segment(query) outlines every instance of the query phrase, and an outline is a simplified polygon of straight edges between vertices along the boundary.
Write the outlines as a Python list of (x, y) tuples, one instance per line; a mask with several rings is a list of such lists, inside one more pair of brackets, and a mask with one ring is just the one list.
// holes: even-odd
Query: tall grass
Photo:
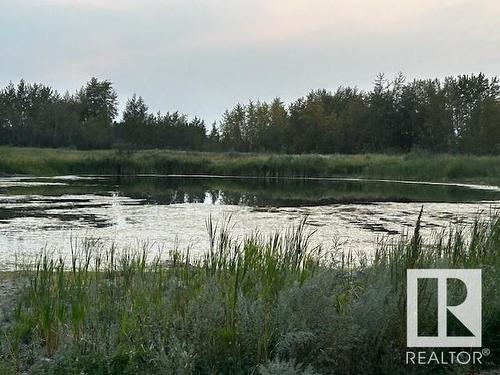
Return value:
[(500, 183), (500, 156), (437, 155), (418, 153), (412, 153), (404, 155), (296, 155), (188, 152), (161, 150), (149, 150), (133, 152), (127, 152), (111, 150), (87, 151), (0, 147), (0, 174), (8, 175), (15, 174), (48, 175), (75, 174), (135, 174), (148, 173), (171, 174), (203, 174), (271, 177), (322, 177), (345, 176), (379, 178), (393, 178), (435, 181), (472, 181)]
[[(483, 273), (484, 309), (483, 313), (484, 343), (493, 353), (483, 367), (498, 367), (500, 315), (500, 302), (497, 293), (500, 277), (500, 219), (496, 217), (488, 221), (477, 221), (472, 228), (455, 227), (449, 234), (437, 234), (432, 241), (424, 241), (420, 235), (420, 217), (411, 239), (381, 246), (372, 259), (346, 253), (326, 252), (310, 244), (311, 233), (305, 220), (293, 228), (268, 236), (257, 233), (239, 240), (231, 236), (231, 221), (216, 222), (207, 219), (209, 245), (205, 256), (194, 258), (187, 252), (172, 251), (166, 262), (159, 254), (151, 255), (147, 245), (131, 250), (103, 249), (98, 240), (88, 240), (74, 249), (71, 260), (67, 262), (44, 253), (29, 265), (24, 266), (19, 282), (24, 285), (9, 323), (5, 324), (1, 366), (7, 371), (29, 371), (33, 373), (98, 373), (102, 374), (145, 373), (248, 373), (277, 374), (326, 373), (345, 374), (464, 373), (479, 369), (466, 366), (421, 367), (404, 365), (405, 337), (405, 273), (407, 268), (461, 267), (482, 267)], [(432, 312), (433, 306), (429, 302), (427, 309)], [(433, 330), (429, 321), (427, 329)]]

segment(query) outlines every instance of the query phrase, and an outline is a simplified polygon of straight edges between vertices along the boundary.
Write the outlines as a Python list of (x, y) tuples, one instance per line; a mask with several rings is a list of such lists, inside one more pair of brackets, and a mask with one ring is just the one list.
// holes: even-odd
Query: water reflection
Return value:
[(445, 228), (451, 222), (470, 222), (478, 212), (485, 214), (499, 207), (500, 189), (471, 188), (466, 186), (378, 181), (309, 179), (305, 180), (283, 179), (221, 178), (164, 176), (119, 177), (113, 176), (82, 177), (64, 176), (52, 178), (0, 178), (0, 269), (13, 262), (14, 252), (35, 253), (46, 245), (66, 252), (70, 237), (92, 235), (126, 244), (143, 239), (171, 244), (178, 240), (182, 246), (191, 245), (193, 252), (206, 250), (206, 233), (204, 222), (209, 215), (219, 218), (227, 214), (234, 215), (235, 235), (242, 235), (258, 229), (264, 232), (282, 228), (308, 214), (310, 227), (317, 230), (316, 241), (326, 244), (339, 239), (362, 251), (369, 251), (380, 236), (398, 236), (412, 229), (422, 203), (425, 210), (422, 226), (424, 235), (434, 229)]
[[(0, 194), (14, 196), (29, 196), (32, 201), (37, 196), (44, 197), (35, 202), (41, 206), (48, 197), (60, 197), (66, 195), (108, 195), (114, 193), (123, 196), (143, 200), (147, 203), (158, 204), (201, 203), (231, 205), (243, 205), (253, 207), (284, 207), (317, 206), (340, 203), (387, 202), (458, 202), (491, 201), (500, 199), (500, 190), (477, 189), (466, 186), (446, 184), (415, 184), (390, 181), (336, 179), (279, 179), (184, 177), (161, 176), (116, 177), (78, 178), (25, 179), (21, 181), (0, 181)], [(76, 199), (73, 204), (79, 204)]]

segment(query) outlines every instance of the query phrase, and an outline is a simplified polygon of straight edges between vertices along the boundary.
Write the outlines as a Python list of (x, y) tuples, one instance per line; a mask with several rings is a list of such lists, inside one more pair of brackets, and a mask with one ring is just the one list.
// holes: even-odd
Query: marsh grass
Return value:
[(160, 150), (127, 151), (113, 150), (83, 151), (64, 149), (48, 149), (0, 147), (0, 174), (8, 175), (17, 174), (27, 174), (40, 176), (70, 174), (116, 174), (121, 175), (132, 174), (200, 174), (233, 176), (280, 177), (328, 177), (341, 176), (402, 179), (432, 181), (468, 181), (500, 184), (500, 156), (438, 155), (417, 152), (401, 155), (383, 155), (371, 154), (349, 155), (303, 155), (195, 152)]
[[(454, 227), (451, 232), (436, 234), (432, 241), (424, 241), (420, 235), (420, 217), (410, 239), (380, 246), (372, 259), (350, 253), (326, 252), (310, 245), (311, 233), (305, 219), (290, 229), (267, 236), (257, 233), (242, 239), (232, 237), (230, 219), (219, 222), (207, 219), (209, 246), (203, 257), (192, 257), (189, 252), (171, 251), (167, 260), (160, 254), (151, 255), (146, 243), (134, 249), (103, 248), (97, 239), (90, 239), (73, 248), (70, 262), (43, 253), (33, 262), (22, 267), (18, 281), (24, 285), (11, 319), (5, 325), (1, 364), (6, 372), (115, 374), (130, 373), (224, 373), (299, 374), (304, 373), (369, 374), (444, 373), (466, 373), (473, 368), (448, 366), (419, 368), (404, 366), (405, 337), (405, 273), (407, 268), (453, 267), (482, 268), (484, 301), (483, 314), (484, 343), (493, 353), (484, 367), (498, 366), (496, 359), (499, 351), (500, 305), (497, 293), (500, 276), (500, 219), (494, 217), (486, 222), (477, 220), (472, 228)], [(430, 287), (422, 293), (428, 296), (426, 310), (433, 311), (431, 295), (434, 291)], [(429, 321), (427, 329), (433, 331)]]

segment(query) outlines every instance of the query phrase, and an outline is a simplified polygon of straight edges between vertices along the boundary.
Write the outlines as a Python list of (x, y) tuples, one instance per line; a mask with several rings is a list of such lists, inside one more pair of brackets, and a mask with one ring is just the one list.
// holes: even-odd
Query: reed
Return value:
[[(24, 265), (18, 277), (23, 286), (10, 320), (2, 325), (3, 335), (0, 368), (3, 372), (62, 373), (253, 373), (336, 373), (340, 374), (367, 373), (450, 373), (476, 371), (480, 368), (454, 366), (415, 368), (404, 366), (405, 334), (405, 273), (407, 268), (482, 268), (484, 301), (484, 345), (494, 353), (499, 353), (500, 302), (496, 296), (500, 277), (500, 219), (495, 216), (488, 220), (477, 220), (472, 227), (453, 227), (425, 242), (420, 235), (420, 216), (411, 238), (380, 245), (372, 258), (345, 252), (333, 252), (310, 245), (313, 234), (304, 218), (296, 227), (266, 236), (257, 233), (241, 239), (231, 236), (231, 219), (217, 221), (206, 219), (209, 247), (203, 256), (195, 257), (175, 249), (168, 254), (153, 253), (149, 244), (143, 243), (132, 249), (107, 248), (96, 238), (73, 245), (71, 260), (53, 257), (44, 252), (31, 263)], [(492, 355), (484, 367), (498, 367), (497, 356)], [(430, 312), (435, 307), (430, 303), (426, 307)], [(423, 293), (433, 294), (432, 287)]]
[(401, 155), (383, 155), (371, 154), (349, 155), (301, 155), (193, 152), (162, 150), (147, 150), (132, 152), (116, 150), (81, 151), (65, 149), (47, 149), (0, 147), (0, 174), (6, 175), (19, 174), (27, 174), (40, 176), (70, 174), (141, 174), (145, 173), (168, 174), (197, 174), (272, 177), (332, 177), (336, 176), (351, 177), (385, 178), (432, 181), (441, 181), (484, 182), (500, 184), (500, 156), (438, 155), (417, 152)]

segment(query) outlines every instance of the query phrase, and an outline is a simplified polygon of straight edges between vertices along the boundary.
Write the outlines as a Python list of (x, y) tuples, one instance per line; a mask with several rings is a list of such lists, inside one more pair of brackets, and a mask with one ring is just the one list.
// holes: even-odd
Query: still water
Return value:
[(424, 212), (422, 227), (425, 236), (447, 228), (450, 223), (470, 223), (478, 215), (489, 215), (500, 208), (500, 188), (491, 186), (425, 183), (399, 181), (348, 179), (268, 179), (206, 176), (172, 176), (145, 175), (132, 177), (102, 176), (63, 176), (42, 178), (28, 177), (0, 177), (0, 270), (12, 269), (16, 256), (25, 257), (35, 255), (45, 248), (63, 255), (68, 254), (71, 242), (86, 237), (97, 237), (108, 243), (114, 241), (126, 247), (145, 240), (153, 247), (191, 249), (191, 253), (199, 253), (207, 248), (208, 238), (204, 221), (210, 216), (219, 221), (231, 214), (234, 235), (241, 237), (256, 230), (264, 233), (285, 228), (297, 222), (306, 214), (310, 228), (315, 231), (314, 241), (327, 247), (338, 246), (356, 251), (371, 252), (378, 241), (388, 241), (411, 231), (423, 204)]

